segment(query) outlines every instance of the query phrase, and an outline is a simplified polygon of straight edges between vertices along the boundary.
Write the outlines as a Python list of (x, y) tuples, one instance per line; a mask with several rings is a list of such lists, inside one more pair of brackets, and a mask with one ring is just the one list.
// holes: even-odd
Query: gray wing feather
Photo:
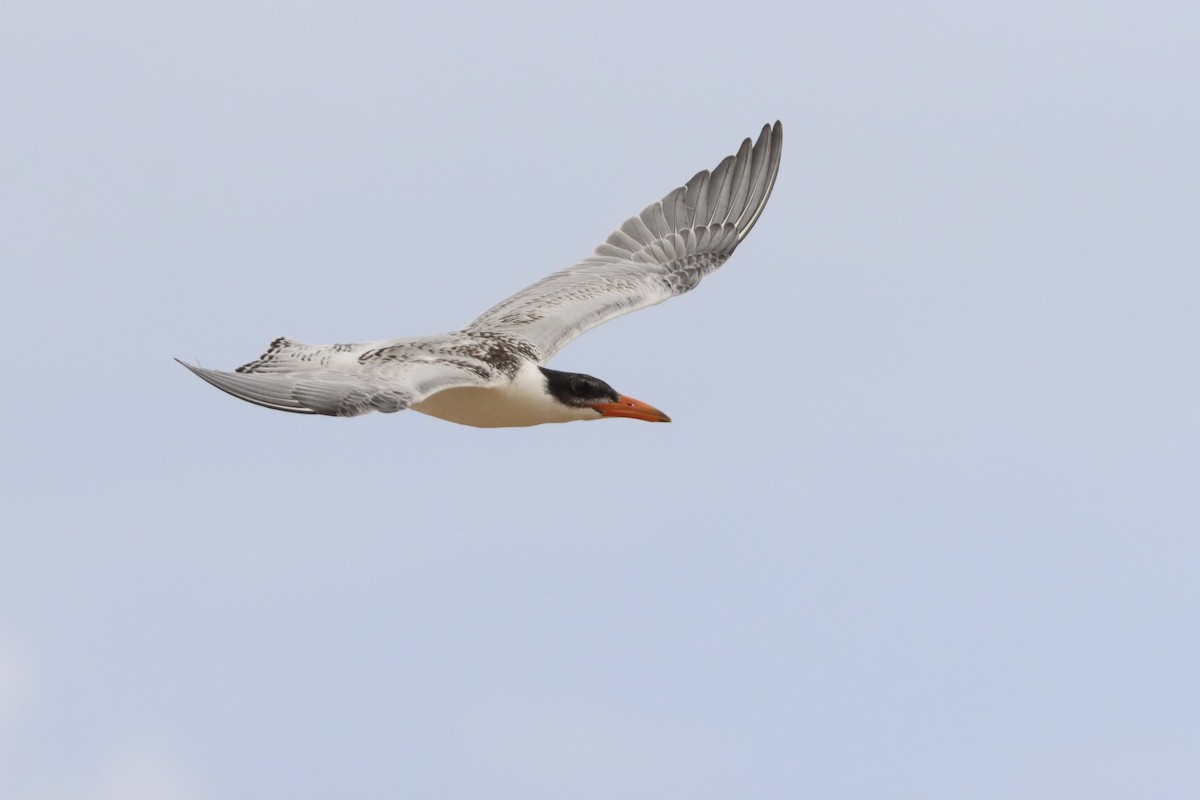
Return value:
[(272, 409), (305, 414), (321, 414), (335, 416), (355, 416), (373, 411), (394, 412), (407, 408), (413, 401), (413, 396), (402, 389), (373, 384), (356, 377), (329, 372), (261, 373), (240, 373), (207, 369), (179, 361), (195, 374), (217, 388), (243, 400)]
[(755, 144), (746, 138), (736, 154), (726, 158), (711, 172), (705, 170), (625, 222), (586, 259), (542, 279), (487, 310), (463, 329), (468, 332), (491, 332), (518, 337), (530, 344), (544, 363), (574, 337), (616, 316), (657, 303), (694, 288), (702, 278), (723, 264), (758, 221), (774, 186), (781, 158), (782, 125), (778, 122), (764, 126)]
[[(262, 358), (234, 372), (213, 370), (179, 362), (208, 383), (242, 400), (272, 409), (296, 413), (338, 416), (355, 416), (375, 411), (389, 413), (403, 410), (437, 392), (450, 387), (484, 385), (487, 381), (484, 371), (473, 364), (474, 369), (434, 361), (406, 362), (378, 356), (381, 350), (373, 350), (352, 370), (330, 366), (279, 366), (272, 364), (269, 369), (261, 370)], [(328, 349), (290, 343), (293, 348), (308, 347), (315, 352)]]

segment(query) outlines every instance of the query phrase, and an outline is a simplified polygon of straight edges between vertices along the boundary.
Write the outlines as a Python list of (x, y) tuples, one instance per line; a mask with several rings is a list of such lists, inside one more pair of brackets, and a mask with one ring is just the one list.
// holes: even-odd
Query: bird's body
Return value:
[(487, 310), (463, 329), (440, 335), (318, 347), (279, 337), (260, 358), (229, 373), (184, 365), (211, 384), (239, 398), (269, 408), (299, 413), (352, 416), (375, 410), (393, 412), (407, 408), (457, 423), (481, 427), (512, 427), (619, 416), (655, 421), (670, 421), (662, 412), (614, 391), (608, 384), (586, 375), (553, 371), (542, 366), (569, 340), (604, 321), (688, 291), (725, 261), (758, 219), (774, 185), (781, 153), (781, 125), (765, 126), (754, 147), (747, 138), (736, 156), (727, 157), (711, 174), (706, 170), (623, 224), (590, 257), (541, 280)]
[(569, 407), (558, 401), (545, 391), (546, 377), (536, 365), (526, 362), (511, 379), (486, 387), (465, 386), (443, 390), (411, 406), (412, 410), (452, 422), (477, 427), (523, 427), (551, 422), (564, 422), (596, 418), (596, 413), (589, 408)]

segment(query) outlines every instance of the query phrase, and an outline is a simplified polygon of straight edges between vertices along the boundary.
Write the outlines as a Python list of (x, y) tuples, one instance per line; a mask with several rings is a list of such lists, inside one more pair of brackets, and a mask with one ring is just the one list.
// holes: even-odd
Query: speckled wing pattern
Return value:
[(390, 340), (365, 344), (314, 346), (279, 337), (260, 358), (230, 372), (208, 369), (180, 362), (195, 374), (217, 388), (243, 400), (272, 409), (307, 414), (354, 416), (374, 411), (398, 412), (441, 390), (462, 386), (487, 386), (502, 375), (498, 367), (485, 359), (489, 342), (484, 338), (458, 333), (426, 338)]
[(486, 331), (509, 334), (525, 340), (536, 350), (543, 364), (573, 338), (614, 317), (658, 303), (694, 288), (702, 278), (724, 263), (757, 222), (773, 189), (781, 158), (782, 125), (765, 125), (754, 145), (746, 138), (736, 155), (725, 158), (712, 172), (705, 170), (625, 222), (587, 259), (550, 275), (488, 309), (465, 328), (465, 332)]

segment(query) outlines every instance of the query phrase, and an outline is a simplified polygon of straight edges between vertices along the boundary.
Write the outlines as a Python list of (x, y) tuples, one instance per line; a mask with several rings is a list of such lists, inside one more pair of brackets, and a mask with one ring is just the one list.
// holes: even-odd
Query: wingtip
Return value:
[(781, 147), (783, 132), (781, 120), (777, 120), (773, 123), (764, 124), (760, 137), (770, 139), (773, 147), (778, 150)]
[(270, 409), (305, 414), (327, 413), (310, 407), (295, 397), (296, 385), (283, 376), (247, 375), (235, 372), (227, 372), (195, 366), (176, 358), (175, 360), (201, 379), (218, 389), (241, 400)]
[(192, 373), (206, 380), (209, 380), (204, 376), (208, 373), (213, 372), (197, 364), (193, 364), (177, 357), (173, 357), (174, 361), (184, 367)]

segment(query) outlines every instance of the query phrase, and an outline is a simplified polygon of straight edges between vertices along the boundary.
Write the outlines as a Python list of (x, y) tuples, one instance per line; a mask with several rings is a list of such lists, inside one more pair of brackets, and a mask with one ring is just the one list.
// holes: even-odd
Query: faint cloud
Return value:
[(195, 781), (189, 770), (172, 755), (150, 748), (119, 753), (111, 757), (101, 770), (95, 793), (86, 795), (81, 800), (176, 800), (197, 800), (200, 796), (195, 786)]
[(0, 638), (0, 746), (3, 746), (5, 738), (13, 734), (16, 721), (21, 710), (29, 701), (33, 693), (32, 670), (24, 653), (9, 640)]
[(83, 753), (75, 764), (63, 764), (55, 775), (19, 775), (22, 756), (17, 752), (24, 723), (35, 713), (46, 689), (37, 682), (37, 661), (10, 636), (0, 636), (0, 798), (18, 800), (201, 800), (193, 770), (171, 748), (149, 743), (154, 737), (143, 735), (132, 741), (104, 748), (90, 754)]
[(18, 775), (22, 757), (17, 751), (24, 722), (35, 713), (44, 688), (38, 685), (36, 661), (9, 636), (0, 637), (0, 796), (17, 800), (201, 800), (193, 771), (170, 748), (148, 743), (153, 737), (143, 735), (137, 740), (86, 754), (76, 764), (66, 764), (54, 775)]
[(29, 671), (25, 667), (25, 660), (20, 657), (12, 646), (5, 642), (0, 645), (0, 711), (7, 712), (14, 706), (19, 704), (27, 695), (29, 685), (28, 681)]
[(17, 795), (26, 800), (200, 800), (201, 796), (192, 773), (180, 760), (158, 748), (140, 748), (134, 747), (112, 752), (101, 758), (94, 768), (77, 770), (74, 778), (58, 776), (50, 780), (41, 781)]

